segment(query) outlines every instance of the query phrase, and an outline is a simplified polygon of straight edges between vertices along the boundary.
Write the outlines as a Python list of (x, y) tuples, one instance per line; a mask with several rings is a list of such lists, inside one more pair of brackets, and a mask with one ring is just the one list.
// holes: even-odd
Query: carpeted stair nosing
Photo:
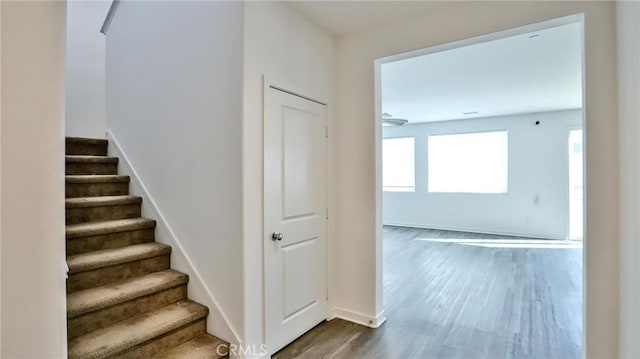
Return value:
[(148, 312), (136, 317), (119, 322), (107, 327), (99, 329), (69, 341), (69, 359), (108, 358), (145, 343), (152, 341), (156, 338), (208, 316), (208, 308), (189, 300), (185, 300), (159, 309)]
[(160, 256), (170, 254), (172, 247), (162, 244), (153, 242), (151, 243), (137, 244), (113, 249), (109, 249), (85, 253), (67, 257), (67, 262), (69, 269), (69, 274), (73, 274), (86, 271), (117, 265)]
[(65, 178), (66, 183), (83, 184), (109, 183), (126, 183), (130, 182), (130, 176), (118, 175), (66, 175)]
[(153, 228), (157, 225), (155, 220), (142, 217), (125, 219), (98, 222), (92, 222), (68, 225), (66, 227), (66, 238), (68, 239), (107, 234)]
[(77, 208), (87, 208), (96, 207), (113, 206), (137, 204), (142, 204), (142, 198), (137, 196), (125, 195), (118, 195), (116, 196), (101, 196), (87, 197), (65, 198), (65, 205), (66, 209)]
[(122, 303), (184, 284), (188, 283), (188, 275), (170, 269), (122, 281), (112, 283), (99, 287), (83, 290), (68, 294), (67, 299), (67, 318), (73, 318), (88, 313), (93, 312)]
[(118, 163), (119, 160), (118, 157), (101, 156), (87, 155), (66, 155), (64, 160), (68, 163), (98, 163), (109, 164)]
[(65, 138), (65, 143), (70, 144), (92, 145), (107, 146), (108, 144), (108, 140), (104, 139), (89, 138), (69, 136)]

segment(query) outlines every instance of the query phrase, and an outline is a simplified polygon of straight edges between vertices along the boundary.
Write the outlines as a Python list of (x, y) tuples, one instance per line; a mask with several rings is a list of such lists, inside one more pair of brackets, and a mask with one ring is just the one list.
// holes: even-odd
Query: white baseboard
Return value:
[(465, 232), (486, 234), (532, 238), (559, 240), (565, 240), (568, 238), (562, 238), (551, 236), (529, 233), (503, 231), (479, 228), (458, 227), (454, 226), (448, 226), (425, 224), (407, 223), (403, 222), (383, 221), (383, 225), (418, 228), (442, 230)]
[(337, 307), (333, 309), (332, 315), (330, 319), (338, 318), (352, 322), (358, 324), (372, 328), (378, 328), (386, 321), (386, 317), (384, 311), (381, 311), (377, 316), (373, 317), (369, 316)]
[(208, 332), (228, 342), (239, 346), (242, 344), (240, 338), (228, 320), (210, 289), (205, 283), (182, 246), (180, 241), (160, 210), (141, 179), (131, 164), (123, 149), (111, 131), (107, 129), (107, 138), (109, 142), (108, 150), (110, 156), (119, 157), (118, 173), (122, 175), (129, 175), (131, 179), (130, 186), (130, 193), (143, 198), (142, 205), (142, 215), (157, 221), (155, 236), (157, 242), (172, 246), (171, 259), (171, 267), (190, 276), (189, 277), (188, 288), (189, 298), (204, 305), (209, 308), (209, 315), (207, 319), (207, 328)]

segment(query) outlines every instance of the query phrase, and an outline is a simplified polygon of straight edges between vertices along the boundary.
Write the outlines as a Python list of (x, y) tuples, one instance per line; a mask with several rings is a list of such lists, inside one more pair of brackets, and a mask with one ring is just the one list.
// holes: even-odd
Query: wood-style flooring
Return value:
[[(384, 299), (387, 322), (377, 329), (368, 328), (339, 319), (334, 319), (320, 324), (274, 355), (273, 359), (304, 358), (368, 358), (551, 358), (568, 359), (582, 357), (582, 251), (575, 242), (551, 241), (539, 241), (553, 246), (544, 248), (530, 248), (527, 239), (512, 237), (400, 227), (384, 226)], [(486, 239), (488, 243), (461, 243), (455, 239)], [(500, 242), (512, 238), (515, 245), (499, 243), (497, 247), (486, 246), (496, 239)]]

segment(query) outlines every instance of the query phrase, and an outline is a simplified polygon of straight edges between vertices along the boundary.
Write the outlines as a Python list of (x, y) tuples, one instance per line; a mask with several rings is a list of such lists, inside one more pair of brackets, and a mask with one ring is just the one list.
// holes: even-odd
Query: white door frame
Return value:
[[(383, 224), (382, 201), (383, 194), (382, 187), (382, 119), (380, 115), (382, 111), (381, 67), (384, 64), (397, 61), (481, 43), (573, 23), (580, 23), (582, 39), (581, 49), (582, 67), (582, 90), (583, 106), (586, 106), (585, 95), (586, 91), (585, 82), (586, 75), (584, 33), (584, 14), (580, 13), (496, 32), (425, 48), (379, 58), (374, 61), (375, 115), (374, 119), (375, 123), (375, 182), (376, 186), (375, 203), (375, 276), (375, 312), (384, 317), (384, 307), (383, 298), (384, 294), (383, 281)], [(586, 348), (586, 281), (588, 235), (586, 226), (587, 204), (587, 184), (585, 171), (583, 192), (585, 196), (583, 218), (583, 300), (582, 313), (583, 317), (582, 350), (584, 355)], [(583, 138), (587, 137), (587, 130), (586, 111), (582, 110), (582, 119)], [(587, 154), (585, 150), (582, 162), (586, 164)]]
[[(266, 98), (269, 90), (275, 90), (281, 91), (324, 106), (327, 108), (326, 123), (327, 121), (327, 135), (328, 137), (329, 111), (329, 106), (328, 101), (306, 94), (307, 92), (298, 87), (281, 80), (274, 80), (271, 76), (264, 74), (263, 79), (263, 149), (264, 145), (266, 110)], [(330, 259), (329, 243), (330, 239), (329, 223), (328, 218), (325, 222), (325, 232), (327, 237), (325, 241), (327, 262), (325, 266), (326, 270), (325, 277), (327, 281), (326, 285), (328, 299), (324, 315), (327, 320), (331, 319), (332, 305), (332, 298), (329, 297), (329, 290), (331, 287), (330, 269), (329, 265)], [(262, 281), (263, 285), (262, 292), (262, 319), (263, 335), (262, 342), (266, 343), (267, 334), (266, 313), (266, 284), (267, 286), (265, 255), (266, 254), (264, 238), (261, 238), (262, 247)], [(326, 182), (327, 186), (326, 201), (327, 209), (330, 205), (329, 197), (329, 162), (331, 161), (329, 157), (329, 143), (328, 141), (326, 146), (327, 156), (327, 167), (325, 171)], [(263, 236), (268, 236), (268, 231), (265, 224), (265, 190), (263, 186), (262, 223), (262, 228)], [(263, 158), (263, 167), (264, 165), (264, 156)]]

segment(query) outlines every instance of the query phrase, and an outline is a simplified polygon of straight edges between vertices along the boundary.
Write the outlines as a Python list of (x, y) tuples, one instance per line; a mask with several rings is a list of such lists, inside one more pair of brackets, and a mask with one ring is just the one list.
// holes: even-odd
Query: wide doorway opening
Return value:
[(405, 340), (424, 343), (406, 354), (415, 357), (547, 357), (578, 358), (582, 356), (583, 308), (583, 230), (584, 226), (583, 179), (583, 25), (579, 17), (571, 17), (382, 59), (378, 63), (380, 170), (381, 186), (384, 307), (387, 320), (385, 333), (406, 333), (408, 328), (420, 328), (414, 339), (408, 333)]

